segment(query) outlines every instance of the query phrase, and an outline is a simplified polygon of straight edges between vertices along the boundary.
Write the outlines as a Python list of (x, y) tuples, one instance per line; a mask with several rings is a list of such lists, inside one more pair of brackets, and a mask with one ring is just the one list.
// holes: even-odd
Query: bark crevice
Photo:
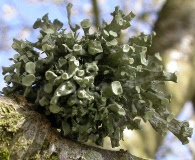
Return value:
[(126, 152), (122, 151), (110, 151), (97, 148), (78, 143), (62, 137), (51, 125), (47, 118), (40, 114), (30, 109), (31, 108), (27, 105), (18, 104), (18, 103), (12, 99), (6, 97), (0, 96), (0, 159), (5, 159), (15, 160), (13, 159), (21, 160), (28, 159), (35, 160), (39, 159), (42, 160), (46, 159), (59, 160), (87, 160), (91, 159), (98, 160), (141, 160), (141, 158), (136, 157)]

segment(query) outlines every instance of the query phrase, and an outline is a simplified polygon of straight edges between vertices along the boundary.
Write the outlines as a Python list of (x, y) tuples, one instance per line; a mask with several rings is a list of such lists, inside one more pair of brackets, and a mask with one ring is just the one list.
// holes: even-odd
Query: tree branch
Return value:
[(93, 7), (94, 21), (94, 23), (97, 29), (100, 25), (99, 11), (98, 4), (97, 0), (91, 0)]
[(29, 159), (47, 159), (70, 160), (79, 160), (83, 159), (87, 160), (91, 159), (96, 160), (140, 160), (142, 159), (131, 155), (124, 151), (110, 151), (97, 148), (78, 143), (64, 138), (58, 133), (56, 129), (52, 127), (50, 122), (42, 115), (32, 110), (29, 105), (22, 102), (18, 103), (12, 99), (6, 97), (0, 96), (0, 159), (8, 159), (12, 160), (16, 159), (18, 160)]

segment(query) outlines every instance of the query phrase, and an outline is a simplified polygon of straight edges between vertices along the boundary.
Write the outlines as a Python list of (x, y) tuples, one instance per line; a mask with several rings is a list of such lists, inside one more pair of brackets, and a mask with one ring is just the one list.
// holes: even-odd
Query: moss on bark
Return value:
[(0, 159), (3, 160), (10, 160), (10, 159), (9, 156), (10, 158), (10, 153), (8, 149), (6, 148), (0, 148)]
[(15, 101), (9, 98), (0, 96), (0, 159), (5, 160), (27, 160), (71, 160), (89, 160), (91, 157), (95, 160), (102, 160), (100, 159), (109, 160), (109, 159), (116, 160), (139, 160), (141, 159), (125, 152), (117, 152), (99, 149), (72, 141), (64, 138), (60, 135), (55, 128), (53, 128), (47, 118), (32, 110), (31, 110), (29, 106), (16, 103)]

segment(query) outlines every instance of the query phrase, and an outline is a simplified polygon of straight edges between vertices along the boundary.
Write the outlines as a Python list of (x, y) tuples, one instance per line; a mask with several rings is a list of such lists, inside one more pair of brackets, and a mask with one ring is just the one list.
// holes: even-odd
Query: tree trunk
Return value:
[[(194, 72), (195, 68), (195, 0), (167, 0), (159, 14), (159, 17), (155, 24), (154, 31), (156, 32), (156, 36), (153, 38), (153, 42), (151, 48), (148, 48), (148, 54), (153, 55), (158, 52), (159, 52), (163, 59), (162, 64), (163, 62), (164, 68), (170, 72), (178, 71), (178, 83), (167, 82), (166, 88), (163, 88), (165, 92), (172, 93), (172, 101), (170, 104), (169, 109), (177, 116), (180, 112), (186, 101), (191, 100), (195, 103), (195, 76)], [(147, 157), (154, 158), (156, 150), (160, 145), (163, 137), (157, 133), (152, 129), (150, 125), (143, 125), (143, 130), (134, 132), (137, 134), (138, 142), (142, 142), (142, 144), (137, 144), (141, 148), (137, 148), (142, 151), (142, 156)], [(129, 142), (134, 141), (134, 139), (129, 138), (128, 140)], [(130, 153), (135, 154), (134, 151)], [(136, 145), (131, 143), (131, 145)]]
[(29, 105), (25, 104), (19, 104), (12, 99), (5, 97), (0, 96), (0, 159), (3, 160), (47, 160), (45, 159), (52, 160), (140, 160), (142, 159), (131, 155), (124, 151), (110, 151), (92, 147), (69, 140), (64, 138), (59, 134), (55, 128), (53, 128), (47, 118), (32, 110)]
[(178, 84), (168, 82), (167, 88), (168, 92), (173, 94), (172, 102), (170, 105), (170, 110), (172, 110), (175, 115), (178, 115), (185, 102), (194, 98), (195, 94), (195, 82), (194, 84), (195, 76), (194, 72), (195, 64), (195, 0), (167, 0), (164, 6), (159, 15), (159, 18), (155, 25), (154, 31), (158, 34), (154, 37), (152, 47), (150, 48), (148, 53), (153, 54), (156, 52), (160, 52), (160, 53), (163, 58), (163, 63), (166, 69), (173, 72), (176, 71), (178, 72)]
[[(152, 47), (148, 49), (148, 54), (153, 54), (159, 52), (163, 59), (163, 64), (166, 70), (170, 72), (177, 72), (178, 78), (178, 83), (167, 82), (166, 88), (164, 88), (167, 92), (172, 94), (172, 101), (170, 104), (169, 108), (177, 117), (184, 105), (187, 101), (191, 100), (195, 103), (195, 76), (194, 72), (195, 66), (195, 0), (167, 0), (165, 4), (159, 14), (159, 17), (154, 27), (154, 31), (156, 32), (156, 36), (153, 39)], [(157, 140), (156, 139), (157, 145), (155, 146), (159, 146), (162, 140), (162, 137), (156, 136)]]
[[(103, 159), (106, 160), (126, 160), (130, 159), (134, 160), (141, 159), (124, 152), (117, 152), (104, 150), (84, 145), (64, 138), (60, 136), (56, 129), (52, 127), (49, 121), (43, 116), (37, 113), (30, 108), (30, 106), (23, 104), (18, 104), (14, 101), (5, 97), (0, 97), (0, 159), (4, 160), (9, 159), (14, 160), (33, 159), (70, 160), (74, 159), (99, 160)], [(178, 71), (179, 84), (174, 84), (172, 83), (167, 85), (167, 91), (173, 94), (173, 98), (170, 109), (177, 115), (185, 102), (190, 99), (194, 100), (195, 85), (194, 81), (195, 75), (193, 72), (195, 63), (195, 28), (194, 30), (195, 22), (195, 0), (168, 0), (160, 13), (154, 29), (158, 35), (154, 38), (152, 47), (149, 49), (148, 53), (153, 54), (156, 52), (160, 52), (164, 60), (163, 63), (168, 70), (176, 68)], [(149, 157), (153, 157), (161, 138), (157, 135), (151, 127), (148, 130), (147, 126), (146, 129), (135, 133), (139, 138), (139, 144), (128, 142), (131, 147), (130, 148), (136, 147), (136, 150), (140, 150), (145, 151), (145, 155)]]

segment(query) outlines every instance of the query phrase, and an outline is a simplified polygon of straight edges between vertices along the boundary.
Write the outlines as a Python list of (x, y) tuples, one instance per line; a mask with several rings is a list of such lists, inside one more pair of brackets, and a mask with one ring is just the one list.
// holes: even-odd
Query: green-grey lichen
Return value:
[[(37, 19), (33, 26), (34, 29), (40, 28), (40, 35), (37, 41), (33, 42), (14, 39), (12, 46), (18, 53), (13, 56), (12, 61), (15, 63), (9, 67), (3, 67), (3, 73), (7, 85), (3, 90), (4, 95), (8, 96), (14, 94), (22, 95), (28, 101), (35, 104), (38, 111), (44, 112), (61, 131), (64, 136), (73, 137), (82, 142), (86, 142), (90, 139), (98, 145), (102, 145), (104, 137), (109, 136), (113, 147), (119, 146), (119, 140), (123, 139), (123, 131), (125, 128), (132, 129), (140, 129), (140, 120), (149, 121), (155, 130), (161, 134), (165, 134), (167, 130), (171, 131), (184, 143), (188, 142), (187, 138), (191, 136), (192, 131), (187, 122), (176, 121), (166, 107), (171, 100), (171, 95), (166, 95), (158, 89), (160, 85), (164, 85), (164, 81), (170, 81), (177, 82), (176, 74), (165, 72), (160, 64), (161, 58), (158, 53), (151, 56), (146, 56), (147, 48), (151, 46), (151, 41), (154, 34), (146, 35), (142, 33), (138, 36), (132, 37), (124, 44), (119, 44), (118, 40), (120, 39), (121, 31), (130, 27), (130, 21), (134, 16), (132, 12), (126, 15), (117, 6), (112, 14), (113, 18), (110, 24), (104, 21), (96, 33), (88, 33), (92, 23), (89, 19), (85, 19), (78, 25), (73, 26), (70, 18), (72, 4), (67, 5), (68, 16), (68, 21), (71, 31), (66, 32), (66, 29), (62, 29), (63, 24), (58, 20), (50, 21), (47, 14), (41, 19)], [(80, 27), (84, 31), (84, 35), (80, 39), (78, 31)]]

